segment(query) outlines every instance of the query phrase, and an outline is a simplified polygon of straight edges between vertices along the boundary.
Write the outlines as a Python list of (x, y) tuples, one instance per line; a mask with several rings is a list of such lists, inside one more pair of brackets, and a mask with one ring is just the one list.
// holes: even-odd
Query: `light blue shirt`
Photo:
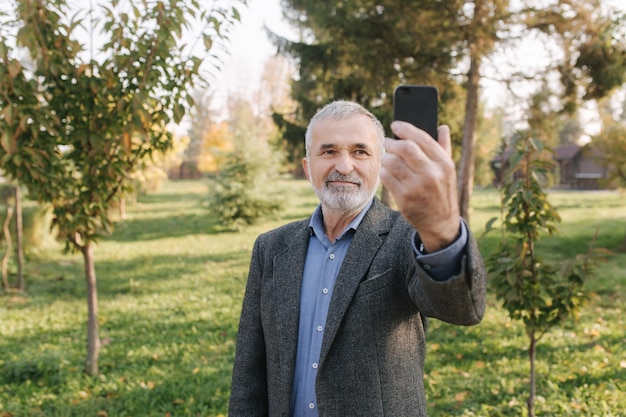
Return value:
[[(300, 312), (295, 370), (291, 396), (290, 413), (291, 417), (318, 417), (315, 385), (325, 327), (331, 298), (339, 270), (359, 225), (372, 204), (373, 199), (344, 230), (334, 242), (330, 242), (324, 231), (321, 205), (316, 209), (312, 216), (309, 226), (311, 231), (303, 275), (300, 297)], [(418, 249), (419, 237), (414, 235), (413, 246), (418, 260), (435, 280), (439, 277), (445, 279), (460, 270), (460, 262), (467, 239), (466, 225), (462, 222), (460, 237), (451, 245), (441, 251), (431, 254), (421, 254)]]

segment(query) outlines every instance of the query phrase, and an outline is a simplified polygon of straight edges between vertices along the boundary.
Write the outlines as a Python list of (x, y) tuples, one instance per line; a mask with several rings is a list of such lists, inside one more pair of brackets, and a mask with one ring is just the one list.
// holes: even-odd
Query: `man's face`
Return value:
[(355, 115), (346, 119), (338, 120), (329, 119), (319, 121), (312, 129), (312, 140), (308, 159), (303, 160), (304, 170), (324, 208), (353, 214), (359, 210), (375, 195), (379, 181), (379, 174), (381, 163), (381, 152), (376, 127), (366, 115)]

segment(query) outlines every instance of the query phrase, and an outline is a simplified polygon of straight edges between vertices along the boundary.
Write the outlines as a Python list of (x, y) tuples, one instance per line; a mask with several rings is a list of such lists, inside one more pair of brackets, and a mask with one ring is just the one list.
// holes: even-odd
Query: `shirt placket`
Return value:
[[(314, 387), (318, 369), (320, 356), (327, 316), (333, 289), (338, 271), (338, 267), (335, 252), (337, 247), (335, 242), (327, 247), (323, 266), (318, 288), (316, 295), (317, 300), (314, 317), (315, 317), (315, 323), (313, 327), (311, 336), (312, 344), (310, 352), (309, 364), (310, 368), (309, 377), (309, 382)], [(317, 415), (317, 408), (316, 399), (312, 398), (308, 404), (309, 410), (313, 412), (312, 415)]]

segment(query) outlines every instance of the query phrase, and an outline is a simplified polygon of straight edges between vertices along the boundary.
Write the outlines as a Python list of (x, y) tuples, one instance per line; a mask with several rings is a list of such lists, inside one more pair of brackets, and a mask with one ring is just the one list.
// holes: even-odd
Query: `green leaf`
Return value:
[(544, 150), (544, 146), (543, 142), (539, 139), (535, 138), (533, 138), (532, 137), (531, 142), (534, 148), (540, 152)]
[(213, 45), (213, 41), (211, 36), (207, 34), (205, 34), (203, 35), (204, 41), (204, 45), (207, 51), (211, 49)]
[(493, 226), (499, 219), (499, 217), (492, 217), (487, 223), (485, 227), (485, 234), (486, 234), (495, 229)]

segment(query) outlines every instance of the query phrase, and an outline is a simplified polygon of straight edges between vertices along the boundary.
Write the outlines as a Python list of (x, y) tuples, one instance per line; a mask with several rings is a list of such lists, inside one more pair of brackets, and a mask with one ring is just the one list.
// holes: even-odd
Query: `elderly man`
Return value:
[[(438, 143), (423, 131), (405, 122), (394, 122), (390, 127), (399, 140), (386, 138), (380, 122), (362, 106), (348, 101), (335, 101), (324, 107), (312, 118), (306, 133), (306, 156), (303, 161), (304, 171), (321, 203), (309, 219), (294, 222), (259, 236), (254, 246), (238, 334), (229, 411), (229, 416), (392, 416), (426, 416), (423, 374), (426, 347), (425, 336), (428, 316), (461, 326), (480, 323), (485, 309), (485, 270), (475, 241), (458, 212), (455, 167), (452, 159), (449, 129), (442, 125), (438, 131)], [(374, 198), (380, 181), (391, 191), (400, 212), (389, 209)]]

